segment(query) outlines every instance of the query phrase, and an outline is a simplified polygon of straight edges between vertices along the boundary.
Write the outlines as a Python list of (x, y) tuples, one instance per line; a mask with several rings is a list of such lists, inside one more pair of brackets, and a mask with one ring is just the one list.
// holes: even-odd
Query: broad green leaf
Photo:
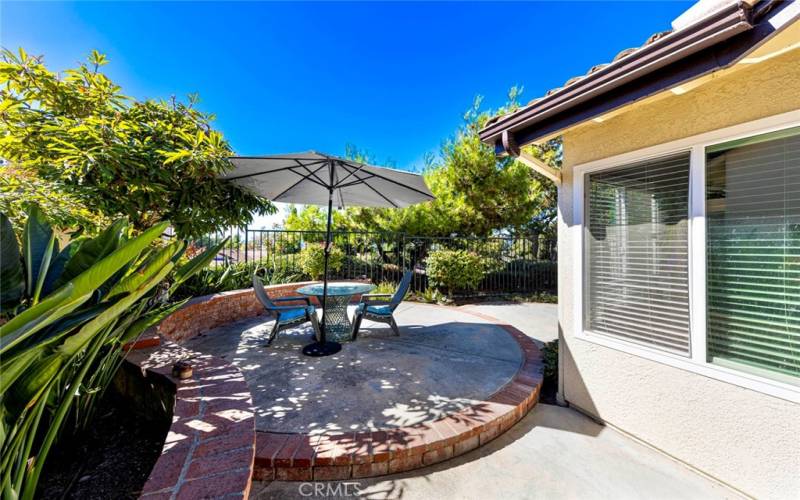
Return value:
[(79, 249), (85, 238), (81, 238), (72, 241), (62, 250), (57, 255), (51, 262), (44, 284), (42, 291), (44, 295), (51, 293), (55, 288), (55, 284), (58, 280), (63, 272), (65, 265), (74, 255)]
[(12, 99), (4, 99), (0, 104), (0, 114), (13, 107), (18, 107), (21, 103), (17, 101)]
[(36, 338), (36, 347), (46, 347), (57, 342), (63, 337), (72, 333), (75, 328), (89, 321), (107, 309), (111, 304), (107, 302), (102, 302), (85, 308), (81, 308), (64, 317), (57, 322), (51, 325)]
[(100, 261), (49, 296), (45, 300), (16, 316), (0, 327), (0, 354), (17, 342), (27, 337), (55, 320), (68, 314), (90, 297), (93, 292), (114, 274), (126, 265), (163, 232), (169, 223), (164, 222), (154, 226), (128, 242)]
[(183, 245), (183, 241), (176, 241), (160, 250), (149, 258), (146, 262), (142, 263), (137, 270), (127, 276), (115, 284), (108, 293), (109, 300), (119, 294), (133, 291), (169, 262), (171, 261), (173, 256), (178, 252)]
[(0, 307), (3, 310), (16, 306), (19, 302), (22, 296), (24, 289), (24, 284), (23, 265), (20, 254), (16, 237), (10, 221), (5, 214), (0, 213)]
[(32, 366), (19, 377), (19, 379), (11, 388), (12, 399), (20, 405), (29, 407), (58, 373), (64, 362), (64, 358), (55, 353), (38, 360)]
[(3, 375), (0, 379), (0, 394), (5, 394), (8, 389), (17, 379), (41, 354), (41, 350), (37, 349), (29, 349), (9, 360), (3, 360), (1, 366)]
[(127, 227), (127, 221), (120, 218), (95, 238), (84, 241), (72, 257), (66, 264), (62, 273), (54, 285), (56, 288), (71, 280), (85, 271), (90, 268), (97, 262), (111, 253), (118, 248), (123, 234)]
[(177, 161), (183, 158), (189, 157), (192, 155), (192, 151), (182, 150), (181, 151), (168, 153), (166, 154), (166, 158), (163, 165), (168, 165)]
[(122, 343), (129, 342), (136, 339), (146, 330), (160, 323), (165, 318), (179, 309), (189, 301), (189, 299), (185, 299), (170, 305), (168, 307), (154, 311), (144, 316), (130, 325), (120, 339)]
[(190, 277), (208, 265), (215, 257), (227, 242), (229, 238), (226, 237), (219, 243), (210, 247), (179, 268), (175, 273), (175, 281), (170, 289), (170, 294), (182, 283)]
[(21, 313), (0, 327), (0, 355), (5, 353), (14, 346), (50, 324), (72, 312), (89, 298), (91, 294), (75, 297), (73, 285), (69, 284), (49, 296), (45, 300)]
[(99, 331), (125, 312), (138, 300), (164, 279), (175, 265), (169, 262), (161, 271), (150, 280), (128, 295), (122, 298), (91, 321), (85, 325), (74, 335), (69, 337), (65, 341), (57, 350), (61, 356), (68, 357), (74, 356), (84, 348)]
[(40, 209), (35, 205), (30, 208), (22, 237), (22, 248), (26, 271), (26, 293), (28, 297), (34, 297), (41, 288), (42, 282), (39, 276), (46, 275), (53, 249), (55, 234)]
[(162, 234), (165, 229), (169, 226), (169, 222), (163, 222), (153, 226), (136, 237), (128, 241), (118, 249), (72, 280), (76, 294), (91, 292), (96, 289), (123, 267), (134, 259), (149, 245)]

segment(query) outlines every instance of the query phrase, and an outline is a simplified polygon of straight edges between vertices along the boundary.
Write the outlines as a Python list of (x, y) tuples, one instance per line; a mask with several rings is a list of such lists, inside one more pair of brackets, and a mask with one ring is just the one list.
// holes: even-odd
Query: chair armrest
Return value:
[(382, 303), (388, 304), (390, 302), (387, 300), (375, 300), (384, 297), (390, 297), (393, 295), (390, 293), (366, 293), (361, 296), (361, 300), (364, 304), (369, 303), (371, 304)]
[(372, 301), (373, 300), (366, 302), (361, 302), (366, 306), (380, 306), (385, 305), (390, 306), (392, 305), (391, 301), (379, 300)]
[(306, 296), (293, 296), (291, 297), (283, 297), (271, 299), (272, 301), (276, 303), (280, 302), (297, 301), (302, 301), (306, 303), (307, 305), (311, 305), (310, 298)]
[(268, 309), (270, 311), (275, 311), (279, 312), (284, 311), (288, 311), (302, 309), (307, 309), (305, 308), (309, 306), (276, 306), (276, 307)]

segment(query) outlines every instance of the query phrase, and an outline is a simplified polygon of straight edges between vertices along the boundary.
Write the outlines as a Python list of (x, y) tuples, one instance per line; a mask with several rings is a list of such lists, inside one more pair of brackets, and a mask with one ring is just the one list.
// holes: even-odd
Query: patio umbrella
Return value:
[(332, 209), (349, 206), (401, 208), (434, 198), (420, 174), (370, 165), (317, 152), (310, 151), (302, 153), (284, 154), (254, 157), (243, 156), (230, 158), (235, 168), (220, 178), (240, 185), (258, 195), (277, 202), (319, 205), (328, 205), (324, 258), (323, 315), (320, 340), (305, 347), (303, 351), (307, 356), (322, 356), (332, 354), (342, 349), (339, 343), (327, 341), (325, 335), (325, 319), (328, 279), (328, 264), (331, 242)]

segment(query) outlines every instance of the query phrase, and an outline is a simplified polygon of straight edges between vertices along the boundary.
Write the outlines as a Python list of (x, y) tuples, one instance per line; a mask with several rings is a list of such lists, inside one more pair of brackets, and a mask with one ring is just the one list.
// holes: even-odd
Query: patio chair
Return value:
[[(264, 288), (264, 284), (257, 270), (253, 275), (253, 286), (256, 296), (265, 309), (275, 315), (275, 323), (270, 333), (266, 346), (269, 346), (276, 336), (279, 331), (289, 327), (298, 325), (310, 321), (314, 330), (315, 338), (319, 341), (320, 335), (320, 329), (316, 313), (315, 307), (311, 305), (310, 298), (302, 296), (298, 296), (284, 297), (272, 299), (268, 296)], [(296, 302), (300, 301), (305, 302), (306, 306), (298, 305), (278, 305), (275, 303), (290, 302)]]
[[(403, 276), (397, 289), (394, 294), (362, 294), (361, 301), (356, 309), (353, 324), (353, 341), (357, 338), (361, 322), (364, 318), (374, 321), (389, 324), (395, 335), (400, 335), (399, 329), (394, 318), (393, 313), (408, 292), (413, 276), (413, 271), (406, 271)], [(391, 297), (388, 301), (385, 299)]]

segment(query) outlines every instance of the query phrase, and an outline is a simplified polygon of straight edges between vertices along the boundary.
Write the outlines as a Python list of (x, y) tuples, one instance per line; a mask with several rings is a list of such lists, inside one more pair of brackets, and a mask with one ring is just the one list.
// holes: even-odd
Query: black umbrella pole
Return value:
[(321, 333), (319, 342), (312, 343), (302, 348), (305, 355), (317, 357), (334, 354), (341, 349), (341, 344), (334, 342), (326, 342), (326, 323), (327, 299), (328, 277), (328, 268), (331, 240), (332, 212), (333, 189), (331, 188), (329, 192), (327, 223), (325, 244), (324, 251), (324, 275), (322, 305), (322, 319), (320, 327)]
[(325, 344), (326, 338), (326, 326), (327, 298), (328, 276), (328, 269), (330, 252), (331, 238), (332, 214), (332, 206), (333, 190), (329, 189), (329, 194), (327, 220), (325, 245), (324, 250), (324, 270), (323, 275), (324, 279), (323, 288), (323, 299), (322, 308), (323, 306), (321, 333), (321, 342)]

